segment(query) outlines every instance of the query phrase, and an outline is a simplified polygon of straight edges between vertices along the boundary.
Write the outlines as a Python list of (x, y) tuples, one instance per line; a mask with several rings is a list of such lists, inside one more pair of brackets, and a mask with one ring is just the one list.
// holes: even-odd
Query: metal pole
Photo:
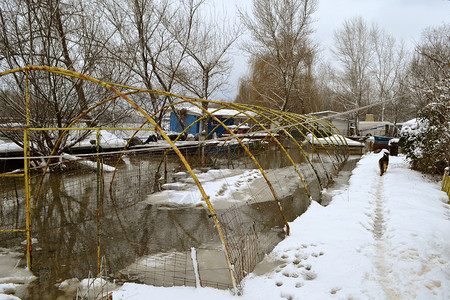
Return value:
[(28, 158), (30, 155), (29, 129), (30, 125), (29, 99), (28, 73), (26, 70), (26, 129), (24, 132), (24, 177), (25, 191), (26, 213), (26, 233), (27, 249), (26, 253), (27, 259), (27, 266), (29, 270), (32, 270), (32, 235), (31, 212), (31, 202), (30, 179), (30, 159)]
[(97, 206), (96, 210), (97, 228), (97, 256), (98, 262), (97, 277), (100, 277), (101, 269), (101, 256), (100, 235), (100, 180), (101, 166), (99, 153), (100, 147), (100, 130), (101, 129), (97, 128), (96, 133), (96, 141), (97, 163), (97, 193), (96, 202)]

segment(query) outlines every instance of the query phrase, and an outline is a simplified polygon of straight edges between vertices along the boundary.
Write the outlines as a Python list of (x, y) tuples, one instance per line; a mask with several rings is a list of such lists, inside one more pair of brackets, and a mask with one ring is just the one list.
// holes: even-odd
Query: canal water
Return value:
[[(170, 156), (164, 164), (161, 156), (141, 154), (124, 157), (119, 166), (119, 171), (111, 185), (112, 173), (105, 173), (99, 178), (94, 170), (75, 170), (49, 174), (45, 177), (33, 216), (33, 272), (38, 278), (29, 285), (24, 295), (16, 295), (28, 299), (74, 299), (74, 290), (63, 289), (61, 283), (72, 278), (87, 278), (90, 272), (94, 277), (97, 273), (97, 245), (99, 228), (102, 262), (102, 274), (118, 283), (130, 281), (167, 286), (174, 285), (195, 285), (195, 274), (189, 271), (192, 267), (191, 252), (193, 247), (197, 252), (199, 271), (203, 285), (226, 288), (231, 284), (216, 230), (209, 212), (201, 205), (175, 205), (168, 203), (151, 203), (148, 196), (159, 190), (165, 177), (169, 183), (177, 180), (176, 174), (184, 170), (177, 158)], [(230, 209), (239, 210), (239, 222), (257, 233), (259, 248), (256, 254), (260, 258), (285, 237), (284, 224), (277, 206), (265, 189), (252, 200), (233, 204), (231, 208), (224, 205), (218, 205), (217, 216), (229, 214)], [(325, 204), (329, 199), (321, 195), (319, 183), (315, 175), (319, 174), (322, 185), (333, 184), (328, 175), (336, 172), (331, 157), (309, 153), (307, 158), (297, 152), (292, 153), (293, 160), (301, 166), (312, 198)], [(23, 181), (10, 178), (0, 182), (2, 190), (2, 201), (0, 205), (0, 229), (24, 227)], [(287, 177), (274, 170), (289, 168), (290, 162), (280, 151), (268, 151), (257, 152), (257, 158), (272, 179), (275, 189), (289, 185), (282, 180), (292, 181), (296, 175), (292, 167), (289, 172), (295, 176)], [(280, 201), (289, 222), (306, 210), (310, 200), (299, 180), (295, 187), (285, 189)], [(25, 253), (23, 242), (26, 236), (22, 233), (3, 233), (0, 247)], [(237, 159), (222, 158), (215, 162), (215, 168), (253, 168), (251, 160), (247, 158)], [(352, 157), (343, 167), (339, 176), (333, 176), (335, 184), (344, 184), (354, 166), (357, 157)], [(197, 172), (206, 172), (211, 166), (191, 160)], [(41, 175), (37, 174), (32, 181), (33, 193)], [(96, 216), (98, 206), (101, 212), (100, 228)], [(18, 266), (24, 266), (26, 259), (22, 259)], [(162, 166), (160, 172), (156, 172), (158, 164)], [(316, 167), (311, 168), (309, 161)]]

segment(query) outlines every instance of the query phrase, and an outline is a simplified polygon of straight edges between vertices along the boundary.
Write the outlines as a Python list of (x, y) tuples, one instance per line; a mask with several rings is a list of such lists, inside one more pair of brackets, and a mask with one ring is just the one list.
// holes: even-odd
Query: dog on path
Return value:
[(389, 161), (389, 151), (384, 149), (382, 151), (383, 155), (381, 159), (379, 160), (380, 176), (381, 176), (385, 173), (386, 173), (388, 167)]

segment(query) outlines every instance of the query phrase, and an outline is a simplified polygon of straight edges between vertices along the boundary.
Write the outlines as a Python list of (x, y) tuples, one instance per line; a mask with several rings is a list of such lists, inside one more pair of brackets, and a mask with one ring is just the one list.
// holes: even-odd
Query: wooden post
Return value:
[(202, 167), (204, 167), (205, 161), (205, 157), (204, 144), (202, 144), (201, 147), (201, 163)]

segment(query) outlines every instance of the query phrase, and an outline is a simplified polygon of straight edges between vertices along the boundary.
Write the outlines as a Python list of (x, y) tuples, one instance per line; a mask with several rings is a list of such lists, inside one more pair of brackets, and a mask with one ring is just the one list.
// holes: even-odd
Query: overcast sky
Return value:
[[(423, 29), (432, 26), (437, 26), (441, 25), (445, 22), (450, 22), (450, 0), (319, 0), (319, 6), (318, 11), (312, 16), (316, 20), (314, 27), (316, 31), (314, 35), (316, 42), (321, 46), (323, 57), (330, 57), (329, 48), (333, 46), (333, 32), (341, 28), (344, 20), (357, 16), (360, 16), (369, 24), (375, 23), (398, 40), (403, 40), (408, 48), (412, 50), (414, 46), (420, 39)], [(242, 53), (242, 51), (234, 51), (235, 62), (230, 79), (231, 90), (224, 97), (218, 96), (222, 100), (233, 101), (237, 93), (237, 87), (239, 78), (247, 72), (248, 68), (247, 63), (247, 59)], [(236, 7), (251, 10), (251, 6), (252, 0), (210, 0), (210, 3), (214, 3), (215, 8), (220, 11), (226, 11), (227, 18), (231, 19), (236, 18)]]

